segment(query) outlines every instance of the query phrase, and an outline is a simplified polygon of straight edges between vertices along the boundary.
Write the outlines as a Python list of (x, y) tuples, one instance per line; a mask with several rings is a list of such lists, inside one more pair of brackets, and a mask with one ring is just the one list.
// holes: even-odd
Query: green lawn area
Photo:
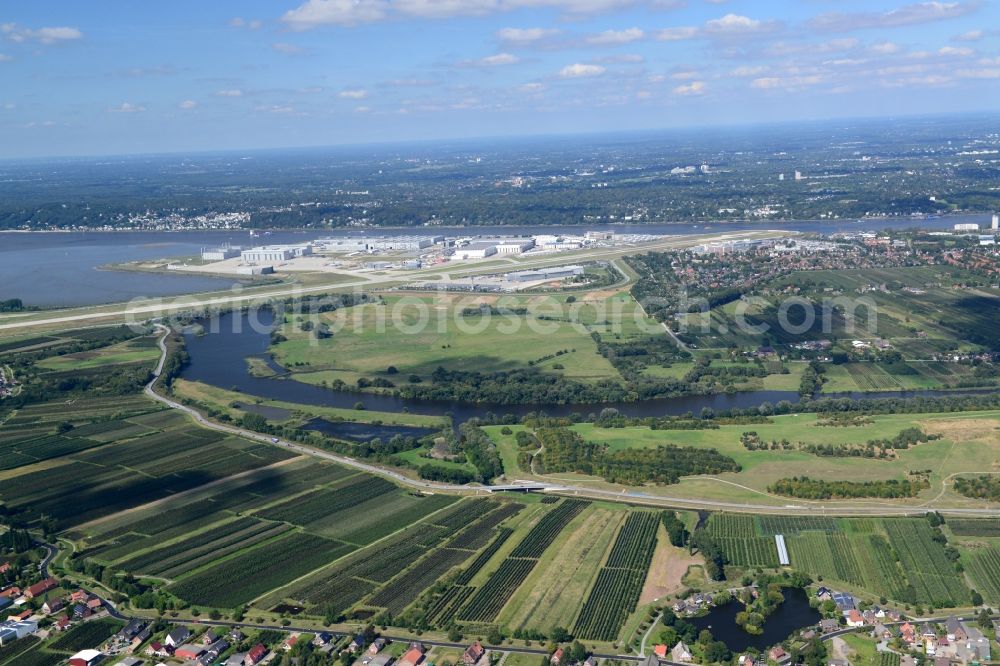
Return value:
[[(717, 478), (729, 483), (701, 477), (684, 478), (679, 484), (661, 487), (663, 493), (714, 499), (760, 500), (762, 491), (779, 478), (803, 475), (831, 480), (853, 480), (902, 479), (908, 470), (930, 470), (931, 487), (922, 493), (921, 497), (935, 497), (941, 492), (943, 479), (954, 473), (971, 473), (991, 468), (1000, 453), (1000, 411), (956, 414), (917, 414), (877, 415), (870, 424), (842, 427), (816, 425), (818, 417), (814, 414), (774, 416), (771, 424), (725, 425), (713, 430), (653, 430), (645, 427), (601, 428), (591, 424), (577, 424), (571, 427), (587, 440), (604, 443), (614, 450), (632, 447), (652, 447), (669, 444), (714, 448), (736, 460), (743, 467), (741, 472), (720, 474)], [(918, 424), (927, 432), (941, 434), (943, 438), (899, 451), (897, 460), (881, 460), (856, 457), (822, 457), (800, 450), (747, 450), (740, 442), (741, 433), (755, 430), (764, 441), (787, 439), (792, 443), (829, 444), (863, 444), (872, 439), (892, 438), (902, 430)], [(510, 477), (513, 468), (518, 478), (528, 478), (531, 474), (517, 469), (517, 449), (514, 437), (500, 434), (501, 426), (490, 426), (485, 429), (497, 444)], [(549, 478), (570, 480), (597, 487), (608, 487), (603, 481), (577, 474), (556, 474)], [(964, 504), (969, 503), (947, 490), (944, 498)]]
[(417, 466), (429, 465), (446, 469), (460, 469), (471, 473), (475, 473), (476, 469), (471, 463), (465, 462), (456, 462), (431, 458), (422, 457), (420, 454), (426, 450), (422, 448), (418, 448), (396, 454), (394, 456)]
[[(620, 380), (620, 376), (608, 360), (599, 354), (590, 333), (595, 331), (613, 340), (626, 339), (640, 333), (640, 321), (647, 321), (628, 294), (623, 293), (588, 301), (583, 293), (567, 305), (566, 296), (426, 295), (386, 295), (384, 304), (373, 303), (321, 315), (334, 333), (330, 338), (317, 340), (312, 333), (301, 331), (301, 321), (295, 317), (282, 329), (287, 340), (272, 347), (278, 361), (293, 372), (296, 379), (315, 384), (340, 378), (352, 384), (360, 377), (382, 376), (398, 384), (414, 373), (427, 380), (436, 368), (483, 372), (496, 372), (532, 367), (578, 381)], [(462, 315), (464, 309), (477, 307), (480, 303), (503, 309), (528, 308), (529, 314)], [(386, 373), (390, 365), (398, 369), (398, 376)]]

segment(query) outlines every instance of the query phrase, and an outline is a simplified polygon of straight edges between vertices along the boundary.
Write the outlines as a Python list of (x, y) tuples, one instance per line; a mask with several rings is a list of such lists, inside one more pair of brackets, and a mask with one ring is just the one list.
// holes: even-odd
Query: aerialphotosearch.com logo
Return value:
[[(625, 293), (593, 292), (510, 294), (456, 292), (445, 290), (322, 293), (301, 286), (259, 297), (236, 284), (228, 295), (207, 297), (187, 296), (153, 302), (147, 299), (135, 299), (127, 310), (132, 328), (139, 331), (151, 317), (178, 330), (195, 323), (206, 333), (220, 332), (225, 324), (232, 333), (252, 332), (260, 334), (288, 332), (287, 326), (306, 334), (313, 345), (339, 334), (458, 334), (555, 335), (569, 327), (584, 335), (599, 335), (602, 340), (663, 334), (665, 327), (680, 336), (740, 333), (749, 337), (761, 337), (778, 330), (786, 336), (853, 334), (861, 320), (867, 335), (876, 335), (878, 306), (871, 298), (832, 297), (815, 301), (793, 295), (775, 304), (759, 296), (745, 295), (728, 304), (713, 304), (705, 297), (690, 297), (685, 289), (669, 296), (645, 298), (638, 303)], [(719, 307), (725, 307), (729, 316), (712, 316)], [(242, 316), (222, 317), (237, 310)]]

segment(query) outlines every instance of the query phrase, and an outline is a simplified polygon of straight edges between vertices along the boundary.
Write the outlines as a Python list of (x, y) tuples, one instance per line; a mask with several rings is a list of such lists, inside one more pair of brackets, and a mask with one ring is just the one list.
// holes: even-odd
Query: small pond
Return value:
[(821, 618), (819, 612), (810, 607), (806, 592), (798, 588), (784, 588), (785, 600), (773, 614), (768, 617), (763, 627), (763, 634), (756, 635), (745, 632), (735, 621), (737, 614), (745, 609), (742, 603), (735, 601), (714, 608), (706, 616), (688, 619), (698, 630), (709, 629), (716, 639), (724, 642), (731, 651), (738, 653), (752, 647), (762, 652), (768, 648), (784, 640), (795, 631), (818, 623)]

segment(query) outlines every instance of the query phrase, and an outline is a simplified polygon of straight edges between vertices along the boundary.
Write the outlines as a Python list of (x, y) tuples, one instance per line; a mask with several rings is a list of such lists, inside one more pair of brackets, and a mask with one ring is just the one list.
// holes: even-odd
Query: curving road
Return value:
[(158, 323), (157, 328), (163, 332), (158, 340), (161, 356), (154, 371), (154, 378), (145, 386), (145, 393), (151, 398), (169, 407), (183, 412), (206, 428), (281, 447), (297, 453), (327, 460), (365, 472), (382, 476), (409, 487), (428, 492), (447, 492), (473, 495), (488, 493), (498, 490), (538, 490), (604, 500), (651, 505), (666, 508), (759, 513), (842, 516), (907, 516), (922, 515), (934, 510), (953, 515), (996, 516), (996, 509), (982, 508), (930, 508), (927, 502), (911, 505), (874, 503), (854, 506), (830, 507), (823, 502), (790, 504), (782, 506), (663, 496), (625, 489), (618, 491), (591, 488), (569, 484), (556, 484), (544, 482), (517, 481), (503, 486), (486, 487), (482, 486), (449, 484), (410, 478), (394, 470), (271, 436), (209, 420), (198, 411), (162, 395), (155, 390), (155, 384), (161, 375), (167, 352), (165, 341), (170, 329)]

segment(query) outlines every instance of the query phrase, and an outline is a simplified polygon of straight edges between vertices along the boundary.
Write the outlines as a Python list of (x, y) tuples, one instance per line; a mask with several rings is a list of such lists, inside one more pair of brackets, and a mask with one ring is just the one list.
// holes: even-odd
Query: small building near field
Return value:
[(105, 655), (100, 651), (93, 649), (87, 649), (78, 652), (70, 658), (68, 662), (70, 666), (94, 666), (102, 661)]
[(24, 595), (27, 599), (32, 599), (41, 595), (57, 587), (58, 581), (54, 578), (50, 577), (42, 581), (30, 586), (25, 590)]

